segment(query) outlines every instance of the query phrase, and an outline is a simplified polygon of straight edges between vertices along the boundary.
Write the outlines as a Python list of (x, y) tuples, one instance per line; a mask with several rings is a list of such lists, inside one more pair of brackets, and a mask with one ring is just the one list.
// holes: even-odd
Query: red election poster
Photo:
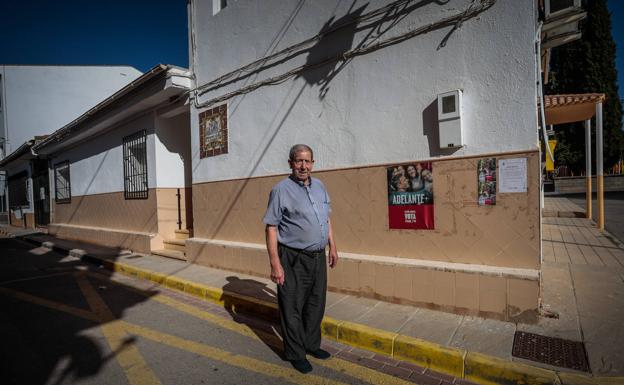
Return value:
[(387, 167), (388, 194), (389, 216), (389, 229), (434, 229), (433, 181), (432, 168), (432, 162), (405, 164)]

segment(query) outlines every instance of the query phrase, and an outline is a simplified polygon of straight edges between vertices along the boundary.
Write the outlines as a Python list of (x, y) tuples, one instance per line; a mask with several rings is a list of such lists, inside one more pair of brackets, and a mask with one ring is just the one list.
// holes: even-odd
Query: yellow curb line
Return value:
[[(420, 339), (401, 335), (351, 322), (338, 320), (325, 316), (322, 322), (322, 332), (324, 336), (342, 343), (367, 349), (399, 359), (414, 363), (420, 366), (485, 385), (514, 384), (549, 384), (582, 385), (590, 384), (609, 385), (624, 384), (624, 377), (594, 377), (581, 374), (544, 369), (521, 363), (513, 362), (482, 354), (444, 346)], [(109, 270), (164, 285), (174, 290), (181, 291), (216, 304), (225, 305), (226, 299), (231, 306), (249, 308), (266, 315), (276, 313), (277, 304), (234, 293), (224, 294), (222, 289), (206, 286), (164, 274), (140, 269), (123, 263), (106, 260), (91, 256), (91, 258), (99, 260), (103, 266)]]
[[(361, 324), (324, 317), (321, 326), (323, 335), (338, 342), (370, 350), (402, 360), (414, 363), (422, 367), (485, 385), (516, 384), (539, 385), (558, 384), (581, 385), (592, 384), (609, 385), (624, 384), (624, 377), (595, 377), (567, 372), (560, 372), (506, 360), (482, 354), (444, 346), (424, 340), (366, 326)], [(265, 315), (275, 314), (278, 304), (235, 293), (224, 293), (222, 289), (207, 286), (175, 277), (140, 269), (123, 263), (106, 261), (103, 265), (114, 271), (134, 277), (145, 279), (194, 296), (222, 306), (227, 302), (229, 306), (248, 308)]]
[(342, 321), (338, 326), (338, 336), (337, 341), (358, 347), (374, 351), (388, 356), (392, 356), (393, 348), (393, 341), (398, 334), (382, 330), (371, 328), (361, 324), (346, 321)]
[(458, 378), (464, 378), (464, 363), (463, 361), (464, 351), (456, 348), (451, 348), (417, 338), (401, 335), (395, 339), (394, 350), (394, 357), (398, 359), (409, 361), (415, 363), (420, 366), (451, 375)]
[(502, 384), (554, 384), (559, 383), (557, 373), (552, 370), (544, 369), (524, 364), (512, 362), (478, 353), (469, 352), (466, 356), (465, 362), (464, 377), (470, 381), (478, 381), (479, 383), (495, 385)]

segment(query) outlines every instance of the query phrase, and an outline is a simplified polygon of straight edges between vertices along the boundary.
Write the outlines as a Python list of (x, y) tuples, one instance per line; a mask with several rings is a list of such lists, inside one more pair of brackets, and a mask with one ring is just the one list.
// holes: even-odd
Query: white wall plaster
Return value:
[[(189, 126), (189, 113), (183, 113), (168, 119), (160, 118), (156, 120), (155, 142), (156, 162), (156, 172), (157, 186), (162, 188), (169, 187), (175, 188), (180, 187), (191, 186), (191, 170)], [(185, 170), (185, 163), (188, 165)]]
[(141, 116), (113, 130), (84, 142), (77, 146), (67, 150), (52, 159), (52, 167), (59, 162), (70, 161), (71, 196), (77, 196), (118, 192), (124, 192), (123, 155), (123, 137), (133, 134), (143, 129), (147, 130), (148, 180), (148, 188), (156, 187), (155, 154), (154, 134), (155, 128), (153, 112)]
[[(324, 98), (320, 97), (321, 86), (301, 76), (276, 85), (262, 87), (250, 93), (232, 98), (228, 103), (229, 154), (199, 160), (199, 113), (215, 105), (191, 110), (191, 133), (194, 183), (288, 172), (286, 160), (289, 147), (296, 143), (307, 143), (315, 149), (316, 169), (325, 169), (444, 157), (536, 149), (536, 100), (534, 43), (535, 21), (534, 0), (499, 0), (492, 8), (469, 20), (451, 34), (445, 47), (438, 47), (452, 27), (446, 27), (353, 59), (330, 81)], [(309, 2), (274, 0), (261, 1), (241, 0), (229, 3), (227, 8), (212, 16), (211, 3), (194, 0), (195, 70), (198, 86), (260, 58), (316, 35), (327, 21), (345, 16), (352, 3), (324, 0)], [(437, 115), (433, 107), (438, 94), (458, 88), (463, 90), (465, 147), (455, 152), (442, 151), (434, 145), (438, 135), (434, 130)], [(415, 9), (382, 35), (382, 39), (399, 35), (419, 27), (462, 12), (470, 5), (470, 0), (460, 0), (441, 5), (434, 1)], [(308, 54), (304, 53), (281, 64), (203, 95), (199, 101), (206, 101), (241, 87), (285, 72), (305, 63)], [(356, 1), (351, 10), (365, 6), (364, 13), (386, 5), (387, 1)], [(347, 50), (360, 42), (370, 30), (365, 29), (356, 33)], [(336, 48), (335, 39), (328, 48)]]

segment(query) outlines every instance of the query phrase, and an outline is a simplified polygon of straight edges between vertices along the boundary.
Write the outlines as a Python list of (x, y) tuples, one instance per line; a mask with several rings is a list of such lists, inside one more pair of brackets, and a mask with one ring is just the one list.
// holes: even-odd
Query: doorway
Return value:
[(32, 178), (33, 182), (33, 196), (35, 224), (37, 226), (47, 226), (50, 222), (50, 199), (49, 195), (50, 191), (49, 185), (48, 162), (47, 160), (39, 159), (33, 160), (33, 174)]

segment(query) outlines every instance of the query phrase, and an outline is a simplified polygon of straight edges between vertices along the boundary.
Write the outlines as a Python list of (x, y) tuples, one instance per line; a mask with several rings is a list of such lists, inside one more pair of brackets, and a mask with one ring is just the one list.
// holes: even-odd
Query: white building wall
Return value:
[[(123, 155), (123, 137), (133, 134), (143, 129), (147, 130), (148, 188), (156, 187), (156, 172), (153, 166), (155, 162), (155, 133), (154, 114), (150, 112), (124, 124), (102, 135), (95, 137), (63, 152), (52, 159), (52, 173), (55, 164), (66, 161), (70, 162), (71, 197), (78, 196), (118, 192), (124, 192)], [(50, 196), (55, 196), (54, 190)], [(51, 188), (55, 189), (53, 182)]]
[[(465, 21), (460, 28), (451, 33), (444, 47), (439, 46), (452, 27), (445, 27), (353, 59), (329, 82), (326, 94), (321, 96), (321, 86), (304, 74), (280, 84), (261, 87), (250, 93), (232, 98), (228, 102), (229, 154), (199, 160), (199, 113), (209, 107), (191, 110), (191, 129), (194, 183), (288, 172), (286, 160), (289, 147), (295, 143), (308, 143), (315, 149), (316, 169), (326, 169), (434, 158), (444, 156), (458, 156), (536, 149), (535, 64), (534, 47), (535, 13), (533, 0), (500, 0), (479, 16)], [(390, 3), (386, 1), (337, 2), (326, 0), (310, 2), (271, 0), (262, 1), (242, 0), (231, 2), (213, 17), (211, 2), (194, 0), (191, 7), (195, 50), (191, 61), (198, 86), (260, 58), (316, 35), (326, 22), (338, 19), (351, 10), (364, 6), (363, 14)], [(434, 106), (438, 94), (455, 89), (463, 89), (464, 147), (456, 151), (442, 150), (437, 147), (437, 132), (433, 132), (437, 118)], [(416, 8), (382, 35), (381, 39), (400, 35), (414, 29), (462, 12), (470, 5), (470, 0), (460, 0), (441, 5), (434, 1)], [(309, 54), (305, 53), (264, 71), (201, 96), (199, 101), (203, 102), (264, 79), (284, 73), (305, 63)], [(365, 29), (357, 33), (345, 49), (349, 49), (363, 40), (370, 29)]]
[(171, 118), (156, 118), (155, 142), (156, 182), (158, 188), (181, 188), (187, 186), (191, 187), (191, 180), (190, 167), (184, 167), (185, 162), (190, 162), (190, 139), (188, 131), (189, 129), (189, 112), (177, 115)]
[(0, 73), (0, 159), (4, 158), (5, 154), (5, 130), (4, 99), (4, 92), (3, 73)]
[(90, 108), (141, 75), (140, 71), (128, 66), (61, 66), (1, 65), (0, 76), (2, 82), (4, 122), (8, 147), (5, 154), (9, 154), (22, 144), (36, 135), (49, 134), (73, 120)]

